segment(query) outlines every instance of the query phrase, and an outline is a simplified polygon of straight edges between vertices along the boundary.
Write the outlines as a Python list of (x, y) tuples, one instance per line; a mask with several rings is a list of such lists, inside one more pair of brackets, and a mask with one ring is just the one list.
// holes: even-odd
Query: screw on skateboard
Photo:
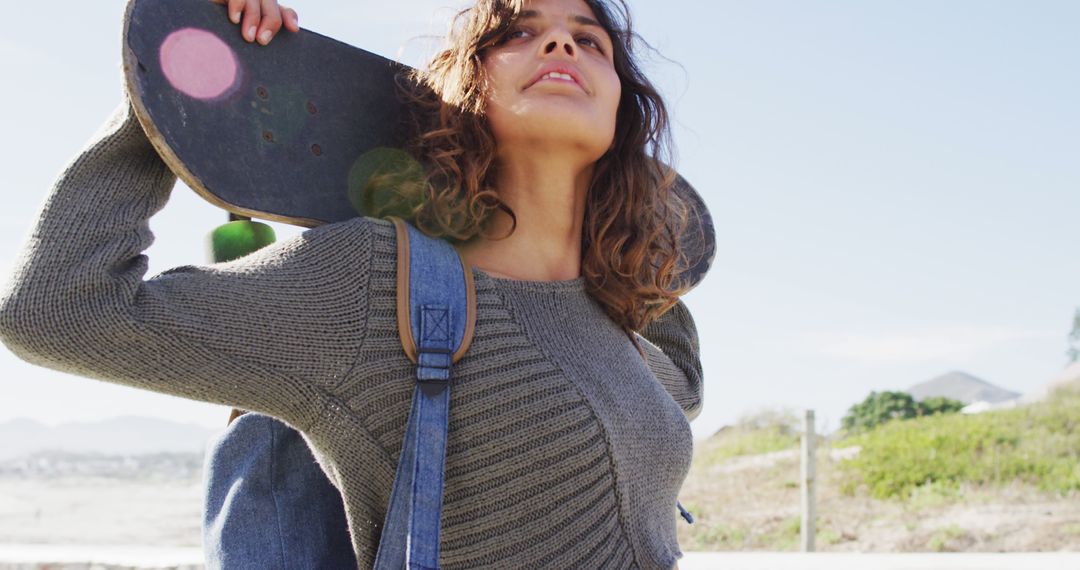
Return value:
[[(126, 85), (135, 113), (155, 148), (177, 176), (202, 197), (238, 217), (254, 217), (307, 227), (368, 215), (372, 196), (364, 194), (368, 177), (391, 168), (411, 170), (416, 163), (402, 150), (410, 133), (408, 105), (398, 95), (395, 77), (411, 70), (408, 66), (310, 31), (280, 34), (267, 46), (246, 42), (226, 15), (226, 7), (206, 0), (130, 0), (124, 17), (123, 62)], [(684, 278), (696, 286), (710, 266), (716, 249), (712, 219), (698, 193), (680, 175), (675, 191), (691, 207), (691, 222), (682, 240), (692, 268)]]

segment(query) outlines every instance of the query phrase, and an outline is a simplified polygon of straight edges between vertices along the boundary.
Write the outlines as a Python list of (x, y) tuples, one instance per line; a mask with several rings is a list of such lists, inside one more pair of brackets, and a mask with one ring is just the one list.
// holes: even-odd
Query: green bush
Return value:
[(849, 433), (856, 433), (868, 431), (893, 420), (909, 419), (924, 416), (959, 412), (965, 405), (961, 402), (943, 397), (931, 397), (917, 403), (909, 393), (901, 391), (887, 391), (883, 392), (871, 392), (863, 402), (853, 405), (842, 419), (842, 427)]
[(920, 401), (916, 404), (917, 408), (917, 414), (920, 416), (954, 413), (958, 412), (966, 405), (962, 402), (942, 397), (931, 397)]
[(1072, 389), (1057, 391), (1045, 402), (1014, 409), (971, 415), (932, 415), (901, 422), (891, 422), (845, 440), (838, 445), (858, 445), (862, 448), (856, 457), (840, 463), (846, 477), (843, 489), (849, 493), (864, 485), (873, 496), (880, 498), (908, 498), (915, 489), (932, 484), (945, 489), (954, 488), (962, 483), (997, 484), (1019, 479), (1036, 485), (1044, 490), (1062, 493), (1080, 490), (1080, 391)]

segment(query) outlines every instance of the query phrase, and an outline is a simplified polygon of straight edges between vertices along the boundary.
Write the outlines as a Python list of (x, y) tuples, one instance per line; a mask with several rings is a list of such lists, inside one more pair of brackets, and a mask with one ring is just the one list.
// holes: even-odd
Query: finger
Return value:
[(258, 27), (261, 17), (261, 12), (259, 0), (245, 0), (243, 12), (243, 21), (241, 25), (241, 31), (243, 36), (247, 41), (251, 42), (255, 40)]
[(299, 32), (298, 15), (294, 9), (282, 7), (283, 11), (283, 18), (286, 29), (292, 32)]
[(260, 44), (266, 45), (280, 29), (282, 24), (280, 9), (276, 0), (261, 0), (261, 20), (258, 32), (258, 40)]

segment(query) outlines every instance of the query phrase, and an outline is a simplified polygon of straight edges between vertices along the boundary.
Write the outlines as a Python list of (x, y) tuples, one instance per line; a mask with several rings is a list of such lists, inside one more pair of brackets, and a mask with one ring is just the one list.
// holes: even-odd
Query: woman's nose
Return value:
[(564, 30), (557, 30), (551, 32), (549, 40), (543, 44), (543, 55), (548, 55), (560, 49), (570, 56), (576, 59), (576, 50), (572, 35)]
[(544, 53), (549, 54), (558, 49), (559, 49), (559, 44), (562, 43), (564, 51), (569, 55), (574, 56), (575, 54), (573, 45), (571, 42), (551, 41), (545, 46)]

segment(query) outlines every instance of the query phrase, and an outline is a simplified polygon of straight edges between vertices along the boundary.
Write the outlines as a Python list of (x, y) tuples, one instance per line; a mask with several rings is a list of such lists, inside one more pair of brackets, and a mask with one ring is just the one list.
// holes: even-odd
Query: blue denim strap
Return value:
[[(375, 565), (376, 570), (427, 570), (438, 569), (441, 509), (442, 505), (450, 394), (450, 381), (454, 353), (464, 342), (468, 321), (468, 280), (462, 260), (455, 250), (445, 241), (428, 237), (409, 224), (400, 221), (398, 236), (407, 240), (407, 258), (403, 255), (406, 250), (399, 244), (399, 264), (407, 262), (409, 329), (416, 345), (417, 380)], [(399, 282), (399, 296), (404, 293)]]
[(688, 511), (682, 506), (680, 501), (677, 501), (677, 507), (680, 512), (681, 516), (690, 524), (694, 524), (694, 519), (690, 512)]

